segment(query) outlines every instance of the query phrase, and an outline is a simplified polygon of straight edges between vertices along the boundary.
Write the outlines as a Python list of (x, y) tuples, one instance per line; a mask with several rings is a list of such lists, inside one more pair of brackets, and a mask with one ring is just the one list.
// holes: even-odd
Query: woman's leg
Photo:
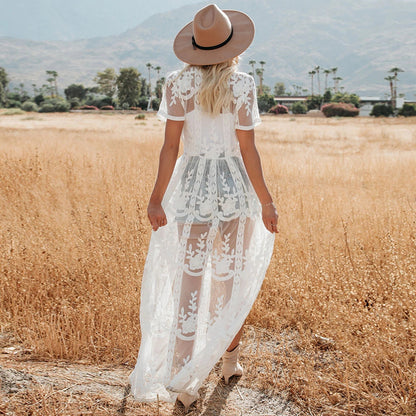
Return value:
[(239, 331), (236, 335), (231, 343), (227, 349), (227, 351), (231, 351), (235, 349), (238, 345), (240, 341), (243, 331), (244, 327), (244, 323), (243, 325)]
[[(178, 312), (179, 313), (175, 339), (174, 356), (172, 371), (172, 377), (179, 372), (186, 363), (192, 358), (194, 349), (198, 312), (200, 304), (200, 300), (202, 281), (207, 253), (206, 248), (207, 239), (210, 228), (210, 224), (192, 224), (186, 243), (186, 254), (182, 266), (182, 274)], [(178, 222), (178, 235), (180, 239), (183, 232), (184, 224)]]
[[(226, 268), (225, 273), (220, 277), (225, 278), (226, 274), (231, 272), (231, 277), (229, 279), (218, 282), (213, 281), (213, 287), (221, 285), (221, 290), (225, 293), (224, 305), (230, 301), (233, 289), (235, 273), (235, 257), (239, 245), (243, 256), (245, 256), (246, 251), (249, 247), (253, 230), (253, 223), (250, 218), (245, 218), (244, 223), (241, 218), (237, 218), (231, 221), (221, 222), (219, 229), (220, 232), (215, 243), (215, 251), (217, 255), (217, 261), (220, 257), (224, 261), (225, 258), (232, 253), (230, 264), (228, 269)], [(226, 350), (230, 351), (237, 347), (243, 334), (244, 324), (243, 324)], [(239, 227), (243, 227), (243, 231), (240, 238), (237, 237)]]

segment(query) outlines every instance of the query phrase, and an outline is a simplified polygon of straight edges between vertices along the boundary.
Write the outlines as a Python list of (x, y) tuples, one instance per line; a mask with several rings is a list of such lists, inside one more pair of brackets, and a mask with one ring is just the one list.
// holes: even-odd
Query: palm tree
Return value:
[(263, 69), (263, 68), (266, 63), (265, 61), (259, 61), (260, 66), (261, 64), (261, 69)]
[(57, 79), (58, 75), (57, 71), (52, 70), (48, 70), (47, 69), (46, 74), (50, 76), (47, 80), (50, 84), (50, 89), (52, 97), (56, 97), (58, 96), (58, 92)]
[(338, 71), (338, 67), (335, 67), (331, 68), (331, 70), (332, 74), (333, 72), (334, 87), (334, 91), (335, 91), (336, 83), (335, 79), (337, 71)]
[(160, 66), (156, 66), (152, 68), (155, 69), (157, 73), (157, 80), (161, 79), (160, 78), (160, 74), (161, 68)]
[(389, 81), (391, 94), (390, 97), (392, 107), (394, 108), (394, 84), (395, 76), (391, 76), (391, 75), (384, 78), (385, 80)]
[(335, 77), (333, 78), (334, 82), (334, 89), (335, 93), (338, 92), (338, 87), (339, 81), (340, 81), (344, 78), (340, 77)]
[(252, 73), (254, 77), (255, 71), (254, 65), (256, 64), (256, 61), (254, 60), (250, 60), (249, 63), (250, 66), (251, 64), (252, 68)]
[(393, 97), (392, 102), (393, 108), (396, 108), (397, 102), (397, 88), (398, 74), (399, 72), (403, 72), (405, 71), (397, 67), (394, 67), (387, 72), (395, 74), (394, 75), (394, 86), (393, 93), (394, 99)]
[(311, 95), (314, 96), (313, 84), (313, 80), (314, 76), (316, 73), (316, 71), (314, 70), (310, 71), (307, 73), (310, 75), (311, 79)]
[(315, 66), (314, 70), (316, 71), (318, 84), (318, 93), (319, 97), (321, 95), (320, 88), (320, 66)]
[(148, 112), (151, 106), (151, 98), (152, 94), (151, 89), (151, 73), (152, 65), (150, 62), (145, 64), (148, 69), (149, 83), (149, 98), (147, 110)]
[(260, 86), (259, 87), (259, 95), (263, 95), (263, 75), (264, 69), (260, 68), (256, 68), (256, 74), (258, 75), (259, 79)]
[(325, 92), (326, 92), (328, 88), (327, 86), (327, 82), (329, 74), (333, 71), (329, 69), (326, 69), (323, 71), (325, 75)]

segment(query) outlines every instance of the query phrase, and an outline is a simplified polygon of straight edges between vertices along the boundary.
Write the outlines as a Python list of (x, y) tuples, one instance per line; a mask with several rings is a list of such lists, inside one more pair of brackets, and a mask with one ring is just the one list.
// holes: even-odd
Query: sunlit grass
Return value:
[[(276, 239), (275, 252), (261, 292), (247, 322), (282, 340), (271, 350), (260, 344), (257, 354), (244, 357), (248, 375), (241, 381), (277, 393), (283, 391), (304, 408), (325, 415), (414, 415), (416, 411), (415, 375), (416, 247), (416, 121), (412, 119), (362, 119), (282, 118), (265, 116), (256, 133), (266, 179), (278, 205), (280, 229)], [(139, 314), (140, 279), (150, 236), (146, 207), (156, 173), (159, 149), (163, 139), (163, 124), (153, 116), (146, 116), (146, 123), (134, 119), (134, 115), (43, 114), (27, 116), (3, 116), (0, 122), (0, 323), (3, 329), (12, 330), (27, 347), (33, 349), (33, 357), (44, 358), (87, 359), (93, 362), (135, 363), (140, 339)]]

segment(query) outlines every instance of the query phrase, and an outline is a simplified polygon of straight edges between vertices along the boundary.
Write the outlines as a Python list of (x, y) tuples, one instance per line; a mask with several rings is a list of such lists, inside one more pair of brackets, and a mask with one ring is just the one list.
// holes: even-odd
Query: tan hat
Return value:
[(252, 19), (244, 13), (233, 10), (222, 10), (215, 4), (211, 4), (198, 11), (194, 17), (194, 20), (181, 29), (175, 38), (173, 48), (176, 55), (179, 59), (189, 64), (202, 65), (210, 65), (226, 61), (239, 55), (248, 48), (254, 37), (255, 28)]

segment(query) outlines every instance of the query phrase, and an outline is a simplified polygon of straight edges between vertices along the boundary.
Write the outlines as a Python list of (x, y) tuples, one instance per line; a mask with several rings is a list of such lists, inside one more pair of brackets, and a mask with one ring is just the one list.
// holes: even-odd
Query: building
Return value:
[[(360, 98), (360, 116), (369, 116), (375, 104), (385, 104), (389, 105), (392, 101), (389, 99), (385, 99), (378, 97), (364, 96)], [(278, 96), (274, 97), (276, 104), (281, 104), (286, 106), (290, 109), (291, 105), (296, 102), (306, 102), (308, 97), (309, 96)], [(404, 102), (410, 102), (400, 98), (397, 98), (397, 108), (401, 108)]]

